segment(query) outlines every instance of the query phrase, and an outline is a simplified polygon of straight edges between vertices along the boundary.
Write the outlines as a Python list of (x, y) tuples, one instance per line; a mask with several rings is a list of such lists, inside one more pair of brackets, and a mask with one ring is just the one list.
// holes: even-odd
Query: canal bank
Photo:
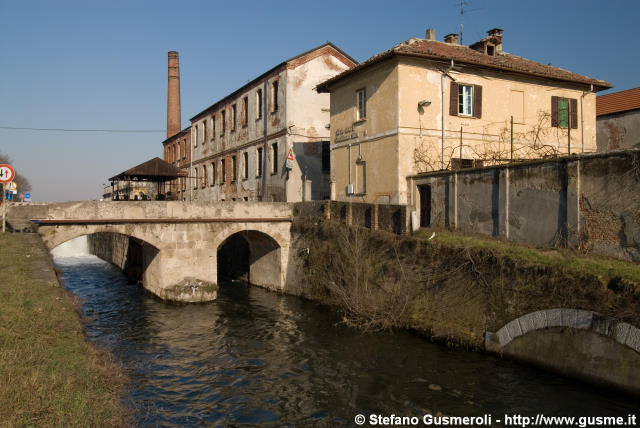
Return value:
[(582, 258), (553, 250), (522, 247), (503, 242), (474, 239), (437, 232), (438, 239), (428, 240), (429, 236), (408, 237), (309, 218), (298, 218), (293, 224), (294, 245), (299, 275), (306, 286), (301, 292), (304, 297), (341, 307), (344, 311), (344, 322), (366, 329), (409, 328), (438, 341), (507, 356), (592, 382), (638, 394), (640, 390), (640, 317), (640, 267), (636, 264), (600, 258)]
[(0, 338), (2, 345), (0, 356), (0, 379), (4, 380), (0, 393), (0, 421), (9, 426), (122, 426), (127, 422), (126, 411), (121, 404), (119, 395), (126, 378), (118, 365), (112, 362), (109, 351), (93, 348), (86, 340), (75, 299), (60, 286), (49, 257), (38, 234), (0, 234)]

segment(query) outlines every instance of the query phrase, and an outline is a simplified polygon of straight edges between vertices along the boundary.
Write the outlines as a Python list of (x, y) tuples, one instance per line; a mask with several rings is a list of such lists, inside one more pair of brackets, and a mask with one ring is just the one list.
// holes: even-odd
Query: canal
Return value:
[(638, 399), (585, 385), (556, 375), (486, 355), (444, 347), (402, 331), (366, 334), (340, 324), (340, 315), (336, 310), (298, 298), (280, 295), (239, 282), (221, 283), (218, 300), (208, 304), (182, 305), (163, 303), (127, 281), (117, 268), (93, 256), (82, 255), (83, 249), (72, 243), (54, 250), (55, 264), (62, 269), (65, 288), (84, 300), (82, 309), (89, 322), (85, 331), (89, 340), (112, 351), (128, 372), (130, 379), (125, 400), (133, 408), (136, 426), (227, 426), (250, 425), (275, 426), (355, 426), (354, 417), (359, 414), (419, 416), (429, 413), (456, 416), (492, 415), (495, 427), (504, 415), (623, 416), (638, 412)]

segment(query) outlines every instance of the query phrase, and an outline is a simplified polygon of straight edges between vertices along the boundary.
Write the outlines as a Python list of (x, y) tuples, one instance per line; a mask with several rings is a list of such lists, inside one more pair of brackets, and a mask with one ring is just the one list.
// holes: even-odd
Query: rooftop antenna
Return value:
[(460, 13), (460, 23), (459, 42), (462, 46), (463, 42), (463, 22), (464, 14), (470, 12), (482, 9), (480, 8), (470, 9), (464, 9), (466, 8), (464, 7), (469, 5), (471, 1), (469, 0), (459, 0), (458, 3), (459, 3)]

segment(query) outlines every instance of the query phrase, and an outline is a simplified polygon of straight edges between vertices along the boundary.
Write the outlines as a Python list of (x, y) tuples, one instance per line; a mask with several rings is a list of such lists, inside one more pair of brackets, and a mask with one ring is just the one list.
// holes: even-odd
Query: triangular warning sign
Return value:
[(294, 156), (293, 153), (292, 148), (290, 148), (286, 159), (289, 160), (293, 161), (294, 160)]

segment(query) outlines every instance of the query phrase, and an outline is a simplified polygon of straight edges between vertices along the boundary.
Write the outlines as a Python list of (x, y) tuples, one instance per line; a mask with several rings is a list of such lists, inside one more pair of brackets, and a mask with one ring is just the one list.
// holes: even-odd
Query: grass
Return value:
[[(617, 278), (628, 280), (640, 285), (640, 264), (610, 258), (587, 255), (579, 255), (567, 250), (552, 248), (537, 248), (487, 237), (471, 236), (445, 230), (438, 230), (433, 240), (443, 245), (461, 247), (485, 248), (510, 257), (518, 261), (545, 265), (563, 269), (569, 272), (577, 274), (588, 274), (596, 276), (607, 282)], [(424, 239), (430, 237), (433, 231), (428, 229), (422, 229), (413, 236)]]
[(0, 234), (0, 380), (0, 426), (124, 426), (127, 421), (126, 411), (119, 400), (119, 392), (126, 379), (119, 367), (111, 361), (107, 352), (95, 349), (86, 342), (81, 322), (73, 299), (57, 282), (51, 272), (48, 257), (36, 234)]

